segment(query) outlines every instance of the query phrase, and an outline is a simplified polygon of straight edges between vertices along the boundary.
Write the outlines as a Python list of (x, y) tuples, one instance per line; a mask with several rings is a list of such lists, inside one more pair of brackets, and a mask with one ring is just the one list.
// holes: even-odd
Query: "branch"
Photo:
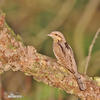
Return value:
[(71, 73), (63, 68), (63, 66), (59, 65), (56, 60), (41, 54), (39, 54), (33, 46), (24, 46), (22, 42), (20, 41), (19, 40), (18, 36), (16, 36), (13, 32), (7, 25), (5, 22), (5, 19), (3, 14), (1, 14), (0, 19), (0, 73), (4, 73), (6, 71), (10, 70), (17, 71), (21, 71), (27, 75), (29, 75), (33, 76), (34, 79), (38, 81), (44, 82), (44, 83), (54, 87), (59, 88), (66, 91), (68, 93), (73, 94), (85, 100), (100, 100), (100, 87), (88, 77), (84, 75), (81, 75), (84, 80), (84, 84), (85, 83), (87, 88), (85, 91), (81, 91), (79, 88), (75, 78), (74, 77)]

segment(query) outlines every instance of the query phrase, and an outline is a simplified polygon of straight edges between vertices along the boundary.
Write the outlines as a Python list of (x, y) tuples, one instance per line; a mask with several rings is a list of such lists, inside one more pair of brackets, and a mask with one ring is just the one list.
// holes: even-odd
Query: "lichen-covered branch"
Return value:
[(97, 82), (93, 82), (93, 80), (84, 75), (81, 76), (84, 78), (84, 83), (85, 83), (87, 88), (85, 91), (81, 91), (78, 86), (77, 82), (74, 77), (69, 71), (65, 70), (62, 66), (58, 64), (56, 60), (41, 54), (39, 54), (33, 46), (24, 46), (22, 42), (20, 40), (19, 42), (18, 36), (15, 35), (7, 25), (5, 22), (5, 19), (3, 14), (1, 14), (0, 17), (0, 73), (4, 73), (6, 71), (10, 70), (17, 71), (21, 71), (27, 75), (29, 75), (33, 76), (34, 79), (38, 81), (41, 81), (51, 86), (53, 86), (57, 88), (59, 88), (66, 91), (68, 93), (73, 94), (85, 100), (100, 100), (100, 87), (95, 83)]

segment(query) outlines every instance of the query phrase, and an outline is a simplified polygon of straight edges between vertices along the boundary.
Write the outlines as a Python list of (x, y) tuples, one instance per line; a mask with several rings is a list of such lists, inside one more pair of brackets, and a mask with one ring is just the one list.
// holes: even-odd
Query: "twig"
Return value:
[(89, 50), (88, 57), (87, 57), (85, 69), (84, 74), (86, 74), (88, 67), (91, 56), (91, 55), (93, 48), (94, 45), (98, 36), (100, 32), (100, 28), (99, 28), (94, 37), (89, 48)]
[(100, 3), (100, 0), (89, 0), (89, 1), (86, 6), (84, 11), (79, 21), (78, 20), (78, 24), (76, 26), (73, 38), (74, 40), (73, 44), (74, 42), (74, 47), (75, 51), (78, 61), (79, 65), (78, 63), (79, 67), (79, 71), (83, 71), (82, 68), (83, 67), (80, 67), (81, 64), (85, 57), (83, 46), (84, 36), (84, 34), (89, 24), (93, 18), (93, 16), (94, 16), (97, 9)]

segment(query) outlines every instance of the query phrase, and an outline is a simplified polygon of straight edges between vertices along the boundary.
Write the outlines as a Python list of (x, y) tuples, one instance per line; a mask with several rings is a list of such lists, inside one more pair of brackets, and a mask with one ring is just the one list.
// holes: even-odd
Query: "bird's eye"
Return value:
[(57, 34), (54, 35), (59, 36)]

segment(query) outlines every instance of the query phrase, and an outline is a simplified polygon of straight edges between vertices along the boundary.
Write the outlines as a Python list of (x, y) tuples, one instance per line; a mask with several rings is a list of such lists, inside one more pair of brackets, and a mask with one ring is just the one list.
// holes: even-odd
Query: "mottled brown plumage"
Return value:
[(55, 31), (49, 34), (48, 35), (48, 36), (52, 37), (54, 41), (53, 42), (53, 51), (59, 63), (65, 67), (63, 68), (65, 68), (71, 72), (75, 77), (79, 85), (79, 87), (81, 90), (85, 90), (86, 88), (83, 82), (82, 81), (81, 76), (78, 72), (77, 70), (77, 66), (75, 61), (72, 49), (67, 43), (62, 33), (57, 31)]

